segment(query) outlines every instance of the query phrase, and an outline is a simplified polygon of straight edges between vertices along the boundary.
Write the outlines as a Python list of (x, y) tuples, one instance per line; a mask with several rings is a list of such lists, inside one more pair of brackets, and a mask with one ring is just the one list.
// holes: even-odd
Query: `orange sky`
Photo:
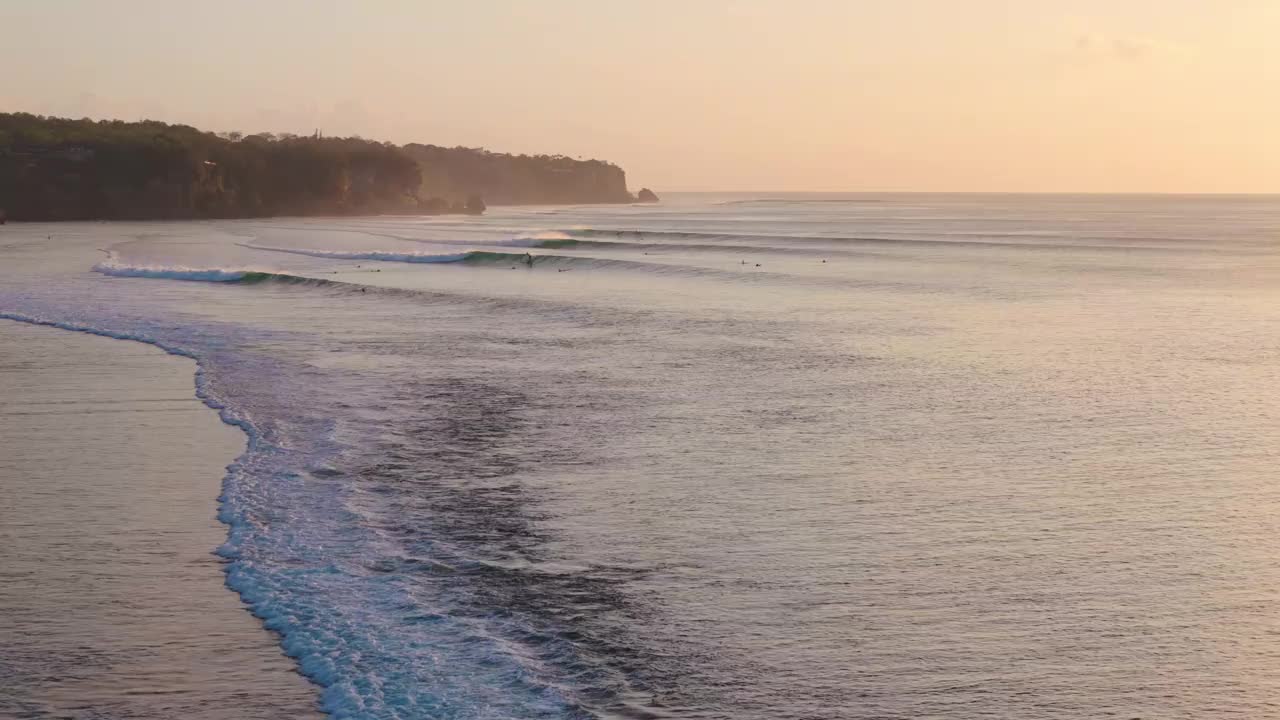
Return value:
[(306, 1), (175, 3), (155, 0), (46, 0), (1, 3), (0, 108), (59, 115), (159, 119), (218, 130), (324, 132), (386, 139), (605, 158), (627, 168), (631, 184), (663, 190), (913, 190), (1143, 192), (1280, 192), (1280, 0), (895, 0), (686, 1), (602, 2), (583, 0), (463, 3)]

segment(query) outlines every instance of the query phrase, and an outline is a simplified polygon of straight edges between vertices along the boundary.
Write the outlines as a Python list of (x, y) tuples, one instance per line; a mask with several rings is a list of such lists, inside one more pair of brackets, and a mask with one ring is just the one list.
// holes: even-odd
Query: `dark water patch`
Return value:
[[(372, 503), (371, 527), (401, 549), (370, 564), (369, 572), (396, 577), (411, 587), (423, 583), (451, 598), (446, 616), (488, 628), (529, 656), (557, 684), (572, 690), (586, 716), (663, 717), (654, 697), (665, 693), (677, 674), (661, 654), (628, 636), (633, 628), (654, 622), (660, 610), (656, 603), (640, 601), (642, 585), (663, 567), (581, 566), (558, 557), (554, 549), (558, 536), (533, 477), (554, 474), (560, 467), (587, 473), (593, 460), (567, 438), (536, 424), (546, 400), (503, 384), (482, 384), (459, 378), (408, 386), (392, 400), (400, 419), (383, 433), (370, 461), (354, 465), (351, 474)], [(443, 616), (406, 609), (404, 623), (440, 623)]]

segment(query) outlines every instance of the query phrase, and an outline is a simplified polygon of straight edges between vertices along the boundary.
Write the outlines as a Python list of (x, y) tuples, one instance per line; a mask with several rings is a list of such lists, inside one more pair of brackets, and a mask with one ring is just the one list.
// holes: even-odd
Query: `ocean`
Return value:
[[(247, 450), (231, 465), (215, 508), (228, 533), (218, 552), (226, 580), (314, 685), (318, 706), (334, 718), (1064, 719), (1269, 717), (1280, 712), (1280, 397), (1280, 197), (855, 194), (686, 195), (656, 205), (493, 208), (483, 218), (353, 217), (194, 222), (84, 223), (0, 226), (0, 317), (152, 344), (198, 361), (197, 395), (248, 436)], [(8, 660), (9, 682), (25, 682), (24, 656)]]

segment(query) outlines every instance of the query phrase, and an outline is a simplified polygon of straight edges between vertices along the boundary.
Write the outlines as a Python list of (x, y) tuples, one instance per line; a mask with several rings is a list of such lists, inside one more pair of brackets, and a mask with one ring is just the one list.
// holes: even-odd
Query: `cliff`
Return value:
[(158, 219), (255, 217), (277, 215), (412, 213), (478, 213), (493, 204), (630, 202), (623, 171), (611, 163), (554, 156), (507, 155), (478, 149), (409, 145), (403, 147), (356, 138), (328, 138), (320, 136), (213, 134), (187, 126), (148, 121), (135, 123), (50, 118), (26, 114), (0, 114), (0, 215), (15, 220)]
[(616, 165), (598, 160), (576, 160), (563, 156), (501, 154), (480, 149), (439, 147), (430, 145), (410, 144), (401, 149), (419, 164), (422, 174), (421, 194), (450, 198), (480, 195), (490, 204), (549, 204), (630, 202), (633, 198), (627, 189), (624, 171)]

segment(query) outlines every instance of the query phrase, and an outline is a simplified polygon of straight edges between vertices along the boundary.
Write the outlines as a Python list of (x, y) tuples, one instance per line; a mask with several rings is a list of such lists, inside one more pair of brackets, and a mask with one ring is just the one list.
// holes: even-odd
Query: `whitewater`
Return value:
[[(198, 363), (193, 394), (248, 438), (209, 505), (225, 527), (224, 580), (314, 686), (317, 708), (335, 718), (935, 718), (1264, 717), (1277, 705), (1275, 609), (1280, 593), (1280, 485), (1276, 484), (1280, 303), (1280, 200), (1265, 196), (686, 195), (656, 205), (493, 208), (483, 217), (294, 218), (195, 222), (12, 224), (0, 228), (0, 319), (149, 344)], [(4, 665), (14, 697), (35, 669)]]

